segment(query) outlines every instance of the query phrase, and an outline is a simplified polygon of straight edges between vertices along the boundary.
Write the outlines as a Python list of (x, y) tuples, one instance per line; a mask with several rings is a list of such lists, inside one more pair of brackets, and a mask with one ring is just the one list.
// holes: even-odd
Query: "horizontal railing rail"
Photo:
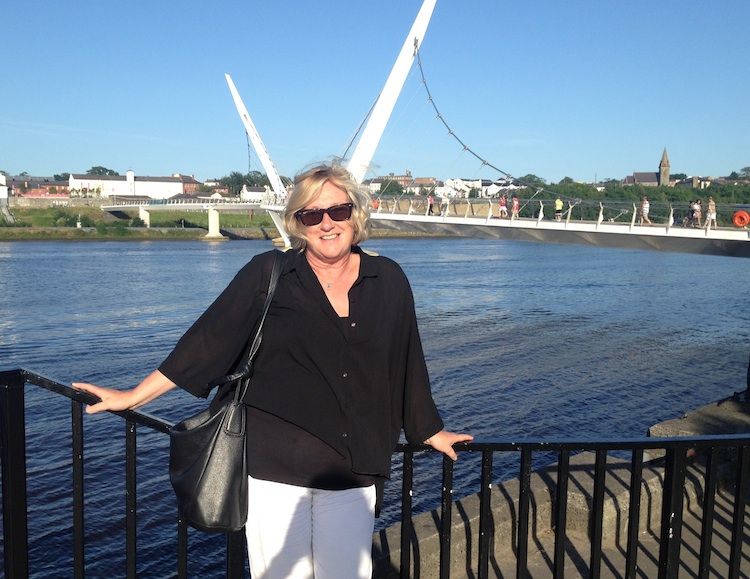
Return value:
[[(708, 577), (716, 558), (711, 549), (714, 528), (707, 522), (714, 514), (720, 457), (728, 453), (735, 458), (731, 478), (735, 505), (729, 525), (729, 551), (724, 566), (726, 577), (740, 577), (745, 537), (745, 491), (748, 486), (750, 434), (696, 437), (589, 440), (488, 440), (456, 445), (457, 452), (480, 455), (476, 548), (469, 549), (477, 558), (471, 565), (477, 577), (489, 577), (498, 547), (493, 545), (494, 505), (493, 467), (497, 453), (512, 453), (518, 456), (518, 492), (512, 546), (518, 577), (527, 576), (530, 553), (529, 534), (537, 524), (530, 513), (533, 504), (532, 465), (536, 453), (552, 453), (557, 456), (552, 485), (552, 526), (555, 541), (550, 564), (554, 577), (562, 576), (566, 555), (569, 486), (580, 482), (571, 477), (571, 456), (583, 450), (594, 455), (590, 501), (588, 576), (600, 577), (603, 560), (602, 527), (607, 488), (607, 457), (609, 453), (629, 453), (628, 513), (624, 568), (618, 571), (624, 577), (637, 577), (641, 504), (645, 454), (657, 451), (663, 455), (661, 524), (657, 557), (659, 577), (677, 578), (681, 563), (684, 495), (690, 458), (698, 451), (707, 457), (701, 483), (703, 520), (700, 537), (698, 577)], [(83, 406), (98, 401), (95, 397), (29, 371), (21, 369), (0, 372), (0, 450), (2, 457), (2, 490), (4, 565), (5, 576), (14, 579), (28, 577), (32, 571), (29, 565), (26, 482), (27, 478), (24, 403), (24, 386), (32, 384), (72, 400), (71, 481), (72, 494), (73, 578), (85, 577), (84, 465)], [(137, 577), (137, 524), (138, 512), (136, 466), (136, 425), (167, 434), (172, 424), (141, 412), (115, 412), (125, 424), (125, 505), (125, 577)], [(399, 545), (390, 545), (398, 553), (398, 565), (389, 569), (387, 576), (412, 577), (418, 561), (413, 501), (415, 454), (429, 450), (427, 446), (398, 445), (396, 453), (402, 455)], [(466, 531), (456, 534), (454, 484), (454, 462), (444, 457), (442, 465), (442, 488), (438, 518), (439, 568), (432, 576), (449, 577), (455, 562), (451, 560), (453, 540), (465, 539)], [(245, 554), (243, 533), (227, 534), (226, 577), (245, 577)], [(175, 570), (178, 578), (188, 577), (188, 527), (176, 512), (178, 538)]]

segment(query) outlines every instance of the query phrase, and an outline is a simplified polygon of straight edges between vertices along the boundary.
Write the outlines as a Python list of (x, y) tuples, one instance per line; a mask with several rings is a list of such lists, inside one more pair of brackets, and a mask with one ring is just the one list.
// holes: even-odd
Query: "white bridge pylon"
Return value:
[[(348, 169), (360, 184), (364, 179), (386, 126), (415, 58), (418, 49), (422, 42), (436, 4), (437, 0), (424, 0), (419, 12), (410, 30), (369, 119), (348, 164)], [(287, 192), (276, 168), (270, 157), (230, 76), (225, 74), (236, 107), (251, 142), (265, 170), (277, 199), (285, 199)], [(273, 220), (286, 246), (290, 246), (290, 241), (283, 225), (283, 207), (276, 205), (263, 205)]]

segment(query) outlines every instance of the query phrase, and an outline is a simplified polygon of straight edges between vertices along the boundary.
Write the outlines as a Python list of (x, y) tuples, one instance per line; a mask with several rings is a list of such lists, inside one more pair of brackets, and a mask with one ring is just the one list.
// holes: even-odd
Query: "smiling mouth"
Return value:
[(321, 239), (326, 240), (331, 240), (336, 238), (339, 234), (335, 233), (337, 234), (328, 234), (321, 237)]

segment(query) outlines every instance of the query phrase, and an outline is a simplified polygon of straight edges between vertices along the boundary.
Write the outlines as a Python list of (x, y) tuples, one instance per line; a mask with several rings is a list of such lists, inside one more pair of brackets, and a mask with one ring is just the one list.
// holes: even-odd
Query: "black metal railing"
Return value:
[[(697, 476), (702, 519), (697, 533), (699, 546), (693, 549), (697, 565), (696, 577), (708, 577), (716, 565), (714, 517), (719, 486), (733, 495), (733, 510), (725, 527), (726, 556), (721, 557), (723, 577), (740, 577), (747, 532), (745, 519), (750, 440), (750, 434), (679, 438), (651, 438), (598, 441), (486, 441), (457, 445), (457, 451), (480, 456), (479, 490), (475, 497), (477, 515), (473, 518), (454, 496), (454, 462), (444, 457), (439, 515), (430, 516), (439, 544), (438, 568), (431, 576), (450, 577), (456, 567), (477, 577), (502, 575), (498, 567), (499, 541), (495, 535), (502, 516), (497, 509), (505, 501), (512, 502), (511, 540), (507, 548), (515, 562), (514, 576), (527, 577), (533, 552), (540, 522), (540, 500), (535, 484), (543, 479), (550, 498), (550, 528), (553, 545), (547, 561), (552, 576), (562, 577), (570, 548), (569, 494), (582, 485), (576, 464), (571, 468), (571, 457), (584, 450), (593, 455), (589, 471), (591, 487), (585, 494), (588, 505), (586, 566), (588, 577), (600, 577), (603, 564), (614, 564), (604, 556), (603, 518), (613, 476), (607, 457), (612, 453), (629, 456), (625, 462), (630, 476), (619, 475), (626, 497), (619, 508), (626, 513), (626, 531), (619, 542), (622, 562), (617, 575), (634, 578), (643, 561), (638, 560), (644, 508), (644, 470), (653, 470), (651, 461), (644, 461), (644, 453), (660, 452), (659, 477), (661, 504), (656, 553), (650, 553), (659, 577), (677, 577), (683, 562), (685, 489)], [(73, 577), (85, 577), (83, 406), (96, 401), (95, 397), (26, 370), (0, 371), (0, 450), (2, 457), (2, 509), (5, 576), (11, 579), (26, 578), (34, 571), (29, 567), (24, 389), (29, 383), (71, 399)], [(416, 529), (413, 508), (415, 455), (429, 448), (399, 445), (402, 478), (400, 524), (391, 528), (399, 538), (390, 542), (389, 553), (378, 553), (389, 561), (387, 566), (376, 566), (376, 576), (413, 577), (426, 572), (424, 548), (420, 552), (419, 536), (429, 524)], [(136, 467), (136, 425), (167, 434), (170, 423), (137, 411), (116, 412), (125, 423), (125, 576), (136, 578), (138, 509)], [(517, 495), (499, 493), (493, 482), (496, 455), (505, 453), (517, 458)], [(244, 538), (242, 532), (226, 535), (226, 577), (245, 577)], [(178, 578), (188, 577), (188, 528), (176, 512), (178, 548), (174, 567)], [(532, 470), (534, 456), (553, 452), (558, 463), (542, 471)], [(699, 454), (707, 458), (699, 471), (692, 470), (693, 457)], [(451, 560), (458, 541), (464, 545), (459, 551), (471, 560)]]

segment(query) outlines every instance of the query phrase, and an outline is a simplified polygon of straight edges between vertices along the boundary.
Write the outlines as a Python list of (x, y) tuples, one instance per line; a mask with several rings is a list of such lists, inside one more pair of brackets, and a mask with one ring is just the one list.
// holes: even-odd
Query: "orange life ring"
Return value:
[(736, 212), (733, 216), (732, 220), (735, 226), (740, 227), (746, 227), (750, 221), (750, 214), (743, 210)]

